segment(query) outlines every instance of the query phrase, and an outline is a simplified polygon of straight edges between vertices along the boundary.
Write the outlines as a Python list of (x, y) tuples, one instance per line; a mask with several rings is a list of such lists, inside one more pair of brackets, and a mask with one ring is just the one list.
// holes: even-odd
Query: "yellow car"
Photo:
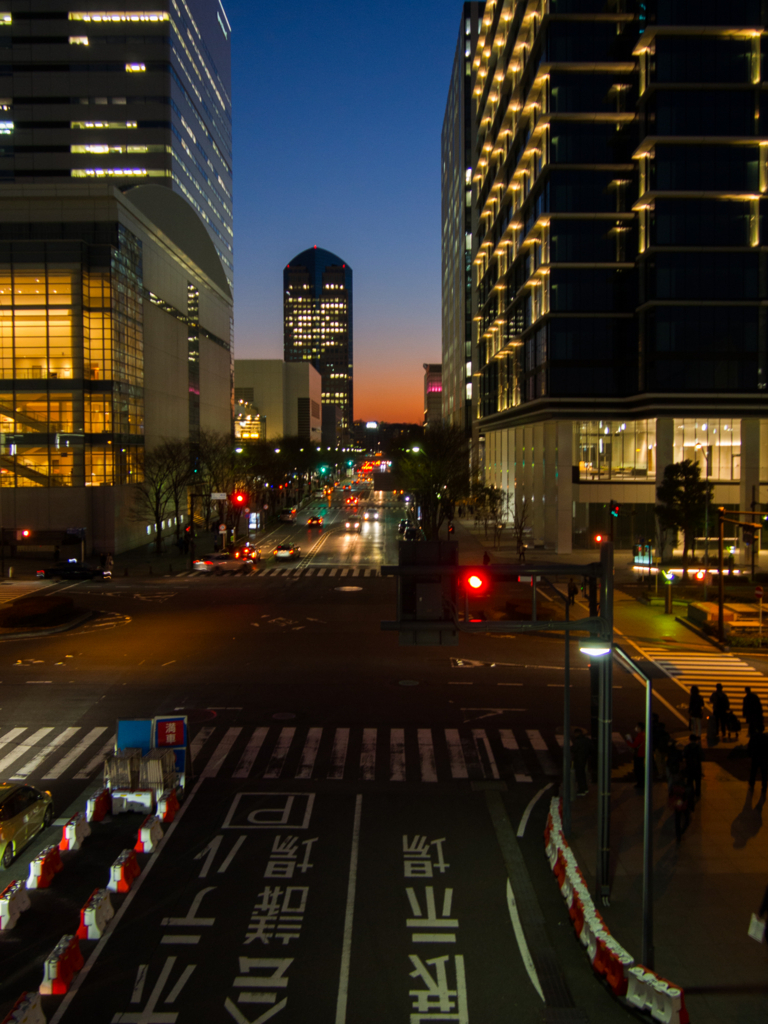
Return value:
[(0, 782), (0, 866), (7, 870), (17, 855), (38, 832), (52, 823), (54, 816), (53, 802), (51, 793), (47, 791), (43, 792), (24, 784), (12, 782)]

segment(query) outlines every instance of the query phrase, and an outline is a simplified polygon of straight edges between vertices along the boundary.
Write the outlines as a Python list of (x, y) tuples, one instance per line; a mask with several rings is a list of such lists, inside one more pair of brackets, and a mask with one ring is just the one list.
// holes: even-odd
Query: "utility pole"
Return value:
[(718, 510), (718, 562), (719, 566), (718, 581), (718, 637), (721, 644), (724, 640), (724, 529), (725, 509), (721, 507)]
[[(598, 749), (598, 843), (596, 872), (597, 896), (602, 899), (604, 905), (608, 905), (610, 893), (610, 808), (612, 753), (612, 654), (599, 659), (599, 695), (597, 743)], [(601, 592), (600, 611), (606, 635), (602, 638), (612, 645), (613, 639), (613, 546), (610, 542), (603, 545), (601, 552)]]

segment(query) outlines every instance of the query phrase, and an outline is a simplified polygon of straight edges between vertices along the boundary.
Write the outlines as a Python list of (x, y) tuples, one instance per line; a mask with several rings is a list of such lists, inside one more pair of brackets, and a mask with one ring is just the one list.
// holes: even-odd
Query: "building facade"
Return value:
[(759, 0), (739, 0), (726, 6), (707, 0), (691, 6), (651, 0), (642, 4), (587, 2), (574, 6), (556, 1), (487, 0), (473, 65), (477, 140), (472, 190), (478, 226), (473, 240), (475, 434), (484, 451), (485, 482), (503, 488), (528, 507), (533, 542), (564, 553), (593, 543), (594, 534), (607, 528), (609, 501), (622, 503), (616, 539), (623, 547), (655, 536), (656, 487), (669, 463), (692, 458), (715, 486), (715, 504), (748, 509), (768, 500), (768, 360), (766, 241), (762, 215), (768, 184), (768, 138), (759, 115), (766, 102), (761, 45), (766, 27)]
[(55, 184), (65, 181), (107, 181), (124, 190), (141, 181), (162, 185), (185, 197), (205, 224), (232, 287), (232, 169), (230, 59), (230, 27), (220, 0), (154, 0), (149, 9), (130, 0), (112, 12), (99, 0), (78, 0), (77, 10), (66, 10), (52, 0), (11, 0), (10, 13), (0, 15), (0, 46), (4, 52), (3, 94), (0, 98), (0, 182)]
[(127, 197), (110, 184), (69, 183), (65, 186), (4, 185), (0, 192), (0, 526), (6, 531), (24, 527), (65, 544), (67, 532), (81, 531), (87, 551), (118, 552), (145, 542), (153, 528), (133, 513), (135, 485), (143, 480), (143, 452), (165, 439), (198, 440), (200, 430), (231, 433), (232, 397), (231, 295), (222, 264), (203, 224), (183, 198), (153, 185), (136, 186)]
[(441, 135), (441, 224), (442, 318), (443, 416), (449, 423), (460, 426), (471, 436), (473, 391), (471, 354), (472, 336), (472, 176), (476, 135), (476, 123), (472, 93), (472, 62), (484, 9), (484, 2), (464, 2)]
[[(284, 358), (286, 362), (310, 362), (322, 375), (322, 406), (337, 406), (340, 412), (339, 435), (328, 443), (340, 440), (351, 428), (353, 417), (353, 277), (351, 267), (337, 256), (314, 246), (293, 258), (283, 271), (284, 329)], [(329, 431), (334, 417), (329, 413), (324, 415)]]
[(425, 427), (442, 422), (443, 416), (443, 401), (442, 364), (423, 364), (424, 374), (424, 416), (423, 423)]
[(322, 423), (321, 401), (322, 382), (320, 373), (309, 363), (290, 363), (279, 360), (259, 360), (237, 359), (235, 363), (235, 402), (248, 402), (258, 414), (263, 438), (270, 439), (286, 436), (297, 436), (317, 444), (321, 443)]

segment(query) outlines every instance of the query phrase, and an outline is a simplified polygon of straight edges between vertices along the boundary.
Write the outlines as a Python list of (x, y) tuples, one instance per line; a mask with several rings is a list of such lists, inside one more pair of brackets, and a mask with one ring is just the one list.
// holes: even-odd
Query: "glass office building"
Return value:
[(617, 524), (619, 542), (628, 546), (640, 536), (655, 537), (655, 489), (669, 463), (691, 457), (715, 485), (716, 503), (749, 509), (752, 502), (768, 502), (766, 373), (767, 347), (764, 205), (768, 179), (763, 43), (766, 28), (759, 0), (737, 0), (733, 3), (597, 2), (487, 0), (472, 65), (477, 139), (472, 187), (476, 229), (473, 238), (475, 436), (483, 440), (485, 480), (531, 501), (533, 542), (565, 553), (605, 529), (611, 499), (633, 510)]

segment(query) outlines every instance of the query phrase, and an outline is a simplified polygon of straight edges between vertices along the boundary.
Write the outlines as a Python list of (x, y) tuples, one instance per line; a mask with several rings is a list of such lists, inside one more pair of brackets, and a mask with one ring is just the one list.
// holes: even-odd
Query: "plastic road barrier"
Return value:
[(18, 880), (9, 884), (0, 894), (0, 931), (9, 931), (15, 926), (20, 914), (31, 906), (30, 900), (26, 888), (25, 880)]
[(110, 793), (108, 789), (104, 788), (95, 792), (87, 801), (86, 816), (88, 822), (102, 821), (112, 808), (112, 802)]
[(146, 814), (153, 813), (155, 806), (154, 790), (150, 789), (143, 790), (113, 790), (111, 794), (112, 810), (113, 815), (131, 811), (142, 811)]
[(73, 935), (66, 935), (60, 941), (46, 960), (44, 964), (44, 977), (39, 989), (40, 995), (63, 995), (68, 991), (75, 973), (81, 969), (84, 961), (80, 951), (77, 937)]
[(84, 839), (91, 835), (91, 829), (86, 818), (85, 812), (78, 812), (63, 826), (62, 835), (62, 839), (59, 844), (60, 851), (72, 851), (80, 849)]
[(9, 1013), (3, 1020), (1, 1024), (46, 1024), (45, 1017), (42, 1010), (40, 994), (36, 992), (31, 993), (23, 992)]
[(63, 869), (63, 865), (60, 855), (58, 846), (54, 845), (43, 850), (29, 865), (29, 875), (26, 883), (27, 889), (47, 888), (53, 879), (54, 875)]
[(171, 789), (164, 792), (157, 801), (157, 815), (162, 818), (163, 822), (170, 824), (174, 819), (176, 814), (180, 807), (176, 791), (175, 789)]
[(107, 886), (108, 890), (115, 893), (127, 893), (131, 888), (133, 883), (140, 873), (140, 869), (134, 850), (124, 850), (118, 857), (110, 869), (110, 880)]
[(77, 938), (81, 940), (87, 939), (89, 940), (101, 938), (109, 922), (114, 916), (114, 910), (112, 906), (109, 891), (105, 889), (95, 889), (81, 910), (80, 919), (80, 924), (77, 931)]
[(152, 852), (163, 837), (163, 833), (160, 818), (156, 816), (149, 815), (144, 820), (138, 831), (137, 841), (134, 847), (135, 852), (147, 853)]

